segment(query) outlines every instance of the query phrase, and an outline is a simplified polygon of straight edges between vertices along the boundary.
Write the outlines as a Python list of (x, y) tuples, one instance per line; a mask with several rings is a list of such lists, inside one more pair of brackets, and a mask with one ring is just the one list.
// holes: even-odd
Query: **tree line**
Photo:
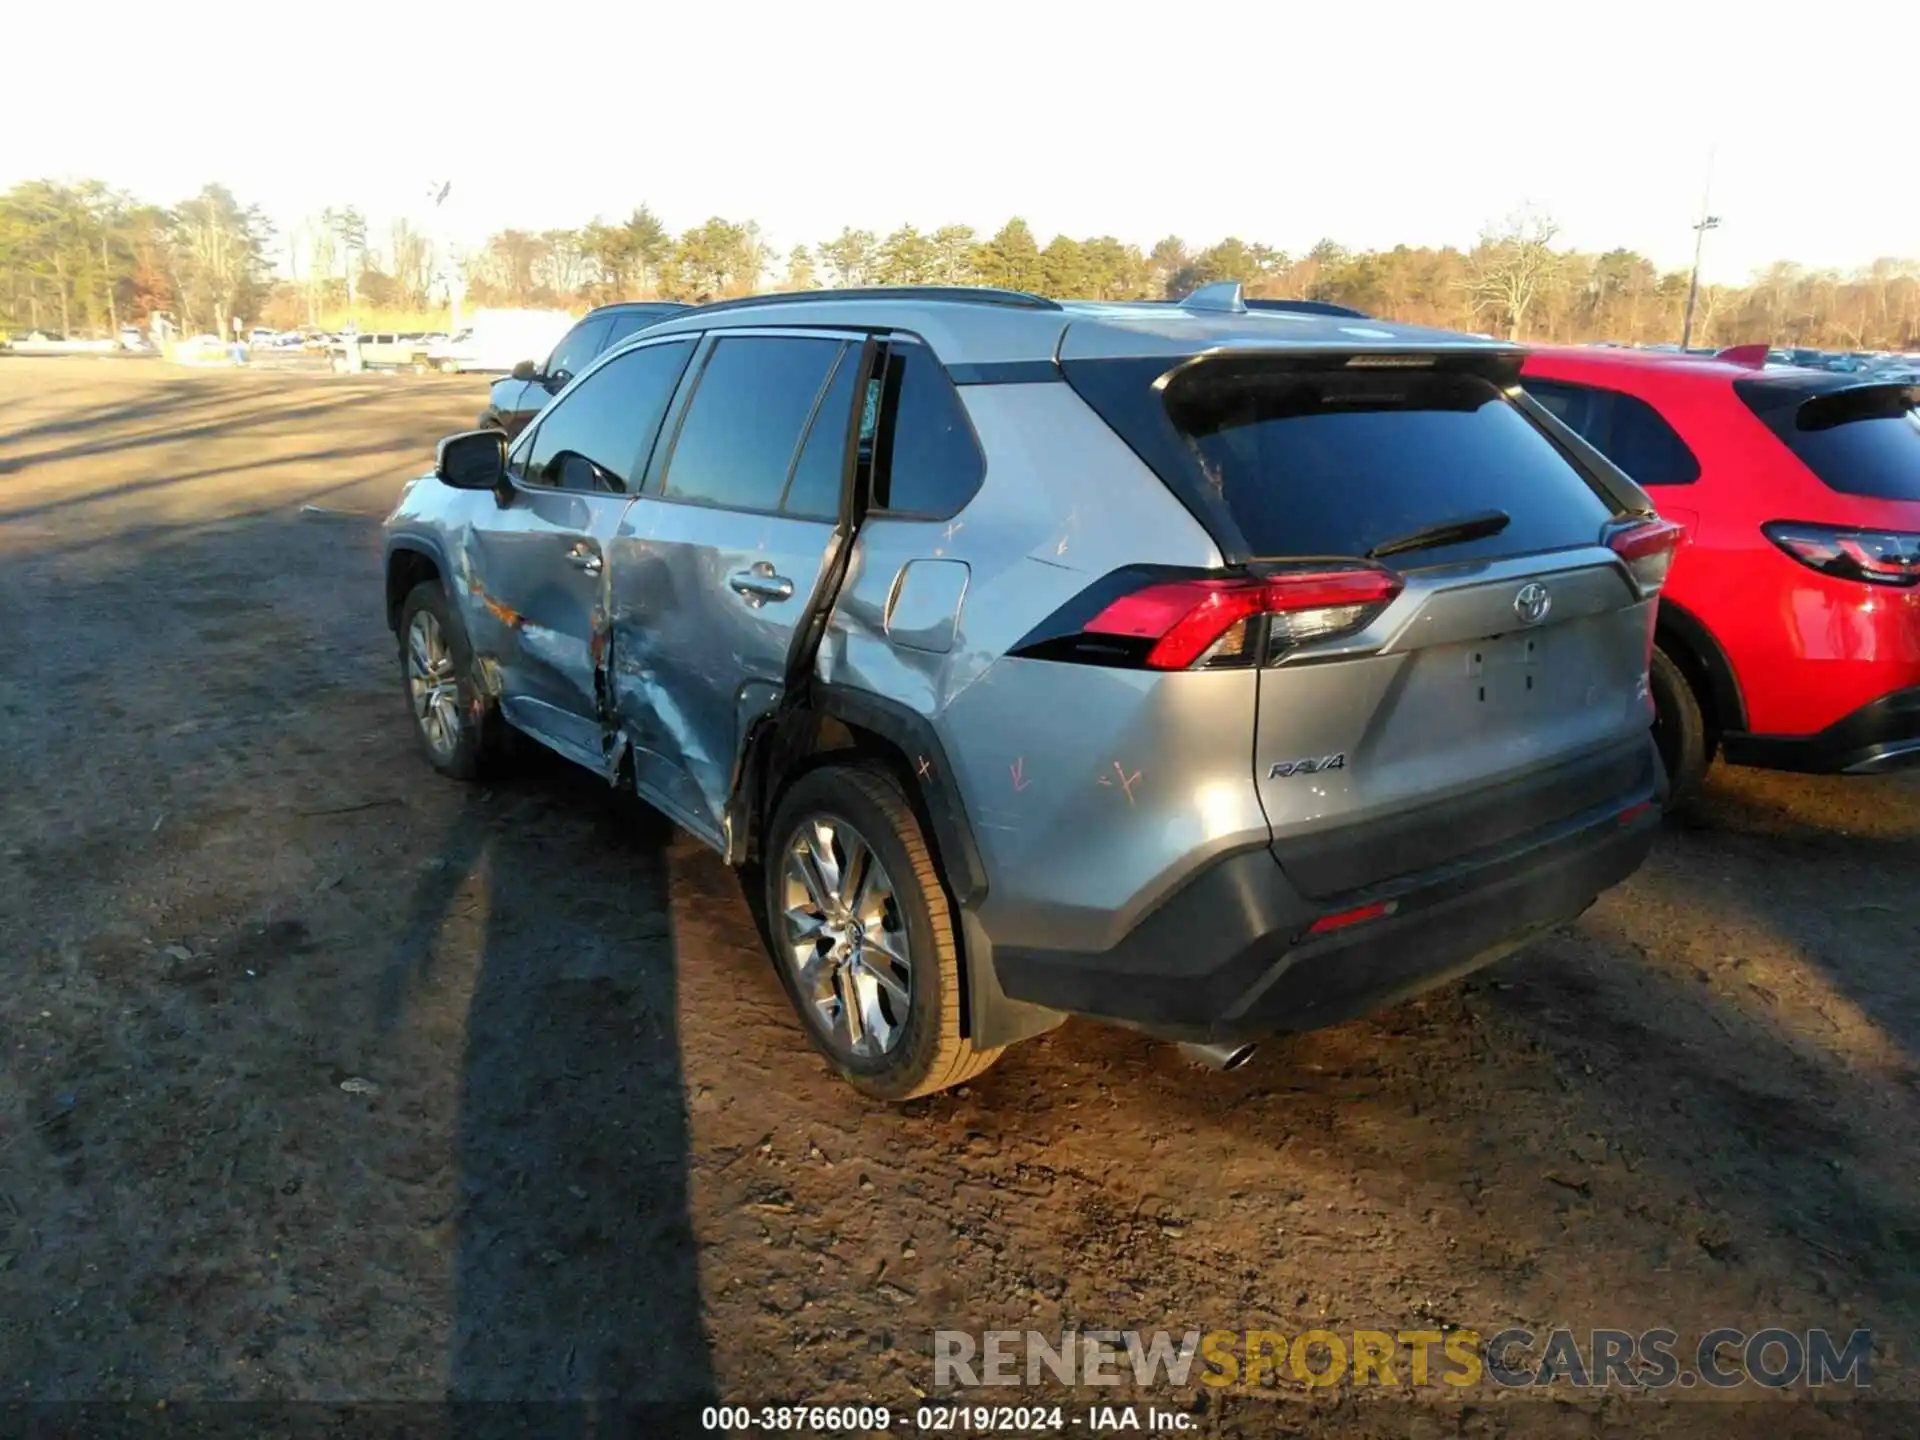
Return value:
[[(0, 328), (104, 333), (162, 312), (183, 330), (226, 333), (233, 316), (286, 329), (403, 314), (443, 316), (453, 289), (472, 306), (586, 307), (618, 299), (657, 298), (697, 301), (771, 290), (883, 284), (983, 284), (1076, 299), (1174, 299), (1209, 281), (1240, 281), (1250, 296), (1326, 299), (1391, 319), (1538, 342), (1668, 343), (1679, 337), (1690, 276), (1623, 248), (1594, 254), (1559, 246), (1551, 217), (1524, 210), (1488, 227), (1473, 245), (1351, 250), (1328, 238), (1299, 255), (1234, 237), (1197, 247), (1172, 234), (1146, 249), (1111, 236), (1052, 236), (1045, 244), (1017, 217), (986, 236), (958, 223), (925, 230), (907, 224), (887, 234), (849, 227), (820, 242), (776, 250), (757, 224), (715, 217), (675, 235), (648, 207), (573, 228), (500, 230), (472, 249), (451, 252), (404, 218), (378, 230), (353, 206), (330, 207), (279, 234), (260, 211), (216, 184), (171, 207), (143, 202), (102, 182), (29, 181), (0, 194)], [(1884, 258), (1848, 273), (1776, 261), (1742, 285), (1701, 285), (1693, 325), (1697, 344), (1762, 343), (1845, 349), (1920, 349), (1920, 259)]]

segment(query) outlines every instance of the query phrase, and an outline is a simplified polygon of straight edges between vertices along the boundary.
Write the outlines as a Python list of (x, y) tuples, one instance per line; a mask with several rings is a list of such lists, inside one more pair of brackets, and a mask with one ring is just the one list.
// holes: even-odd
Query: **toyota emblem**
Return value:
[(1521, 588), (1514, 598), (1513, 607), (1518, 618), (1528, 624), (1540, 624), (1550, 612), (1552, 601), (1550, 593), (1545, 585), (1538, 582), (1532, 582)]

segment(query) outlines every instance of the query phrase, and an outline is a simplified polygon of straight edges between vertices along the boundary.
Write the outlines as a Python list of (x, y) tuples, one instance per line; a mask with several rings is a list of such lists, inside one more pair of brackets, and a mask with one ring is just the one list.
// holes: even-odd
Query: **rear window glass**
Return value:
[(1836, 492), (1869, 498), (1920, 502), (1920, 412), (1916, 412), (1916, 388), (1896, 385), (1840, 386), (1789, 385), (1763, 381), (1735, 381), (1735, 389), (1742, 399), (1822, 482)]
[[(1164, 386), (1164, 411), (1181, 446), (1156, 448), (1139, 407), (1161, 404), (1149, 377), (1128, 400), (1118, 382), (1126, 369), (1164, 368), (1164, 361), (1082, 361), (1071, 376), (1077, 389), (1159, 470), (1184, 447), (1188, 476), (1224, 504), (1255, 557), (1351, 557), (1433, 526), (1500, 510), (1510, 521), (1498, 534), (1403, 553), (1392, 563), (1406, 569), (1594, 544), (1612, 510), (1554, 445), (1485, 378), (1421, 370), (1304, 370), (1255, 361), (1215, 360), (1186, 368)], [(1122, 367), (1102, 375), (1088, 375), (1087, 366)]]

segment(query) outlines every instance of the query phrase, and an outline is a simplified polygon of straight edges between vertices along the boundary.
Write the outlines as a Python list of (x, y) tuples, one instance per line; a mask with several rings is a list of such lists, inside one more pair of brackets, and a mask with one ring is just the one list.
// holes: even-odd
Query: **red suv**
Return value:
[(1843, 375), (1753, 363), (1607, 348), (1544, 348), (1529, 355), (1522, 385), (1536, 400), (1645, 487), (1662, 514), (1689, 531), (1663, 590), (1651, 673), (1658, 741), (1678, 797), (1696, 785), (1717, 750), (1731, 763), (1809, 772), (1878, 773), (1920, 761), (1920, 387)]

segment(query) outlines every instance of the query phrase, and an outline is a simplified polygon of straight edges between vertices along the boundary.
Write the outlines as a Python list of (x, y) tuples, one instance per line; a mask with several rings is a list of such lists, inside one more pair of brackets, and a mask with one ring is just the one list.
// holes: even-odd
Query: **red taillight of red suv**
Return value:
[(1911, 587), (1920, 582), (1920, 534), (1862, 529), (1792, 522), (1771, 522), (1762, 526), (1762, 533), (1791, 558), (1825, 575), (1876, 585)]
[(1623, 561), (1642, 597), (1655, 595), (1664, 584), (1677, 550), (1685, 534), (1685, 528), (1668, 520), (1635, 520), (1613, 528), (1606, 537), (1606, 544)]
[(1403, 580), (1391, 571), (1369, 565), (1323, 566), (1241, 576), (1189, 575), (1166, 579), (1143, 573), (1115, 575), (1092, 592), (1093, 606), (1086, 606), (1087, 597), (1063, 610), (1014, 651), (1030, 657), (1163, 670), (1228, 668), (1259, 663), (1302, 644), (1354, 633), (1368, 626), (1403, 589)]

